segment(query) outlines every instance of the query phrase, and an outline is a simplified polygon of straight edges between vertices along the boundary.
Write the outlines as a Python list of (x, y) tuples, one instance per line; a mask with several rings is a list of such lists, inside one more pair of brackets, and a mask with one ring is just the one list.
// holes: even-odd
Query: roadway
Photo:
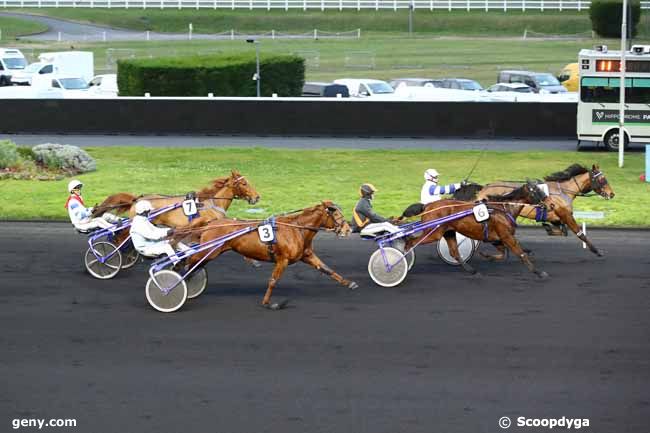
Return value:
[[(205, 293), (175, 314), (160, 314), (148, 306), (144, 294), (146, 266), (141, 264), (109, 281), (93, 280), (82, 267), (85, 238), (76, 234), (68, 224), (0, 223), (0, 329), (1, 371), (0, 430), (9, 432), (12, 418), (77, 418), (77, 428), (56, 431), (165, 433), (338, 432), (371, 433), (498, 432), (497, 421), (501, 416), (537, 418), (588, 418), (591, 426), (581, 432), (646, 432), (650, 411), (648, 384), (650, 377), (650, 262), (647, 256), (650, 231), (589, 231), (593, 241), (608, 254), (601, 259), (582, 249), (575, 238), (549, 238), (539, 229), (520, 230), (523, 243), (535, 251), (537, 265), (552, 276), (541, 282), (515, 260), (494, 264), (478, 258), (472, 260), (481, 275), (471, 277), (439, 261), (429, 246), (421, 249), (412, 272), (400, 287), (389, 289), (373, 285), (365, 270), (372, 243), (353, 238), (339, 240), (321, 234), (315, 249), (335, 270), (359, 283), (360, 289), (351, 292), (302, 264), (290, 266), (275, 291), (275, 300), (290, 298), (292, 307), (275, 313), (258, 307), (271, 267), (267, 264), (255, 271), (233, 252), (208, 265), (210, 281)], [(510, 431), (549, 431), (511, 426)]]

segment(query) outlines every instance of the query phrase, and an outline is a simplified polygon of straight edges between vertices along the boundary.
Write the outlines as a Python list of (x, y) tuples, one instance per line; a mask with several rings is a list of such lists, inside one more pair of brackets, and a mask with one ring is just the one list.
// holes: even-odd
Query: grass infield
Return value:
[(11, 46), (15, 43), (14, 39), (18, 36), (27, 35), (42, 32), (47, 30), (47, 26), (43, 24), (11, 17), (0, 16), (0, 46), (4, 47)]
[[(85, 184), (84, 197), (89, 206), (101, 201), (108, 195), (116, 192), (182, 194), (205, 186), (210, 179), (228, 174), (231, 168), (239, 169), (253, 184), (261, 196), (261, 201), (253, 207), (239, 200), (234, 203), (228, 215), (235, 217), (256, 218), (312, 205), (323, 199), (330, 199), (341, 205), (348, 219), (358, 196), (358, 186), (364, 182), (371, 182), (379, 189), (374, 202), (375, 210), (386, 216), (397, 215), (410, 204), (418, 201), (425, 168), (436, 167), (441, 173), (441, 182), (459, 182), (468, 174), (481, 152), (477, 151), (377, 150), (299, 150), (252, 148), (173, 148), (157, 149), (137, 147), (86, 148), (97, 161), (99, 170), (78, 177)], [(647, 203), (650, 184), (638, 181), (644, 167), (643, 152), (627, 153), (625, 169), (617, 169), (617, 154), (606, 153), (538, 151), (532, 152), (502, 152), (490, 151), (483, 154), (470, 180), (482, 183), (500, 180), (522, 180), (528, 177), (540, 178), (548, 173), (561, 170), (575, 162), (587, 165), (599, 163), (617, 196), (608, 202), (600, 197), (579, 198), (574, 202), (576, 210), (605, 212), (605, 220), (588, 221), (590, 225), (621, 226), (648, 226)], [(67, 197), (66, 186), (70, 179), (53, 182), (7, 180), (0, 182), (0, 219), (43, 219), (64, 220), (68, 217), (63, 206)], [(246, 212), (252, 208), (257, 209), (257, 213)]]

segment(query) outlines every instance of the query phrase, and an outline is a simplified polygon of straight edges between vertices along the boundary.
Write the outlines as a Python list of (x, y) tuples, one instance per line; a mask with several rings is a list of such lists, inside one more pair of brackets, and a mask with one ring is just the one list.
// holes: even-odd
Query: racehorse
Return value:
[[(323, 201), (319, 204), (284, 216), (278, 216), (272, 223), (275, 227), (273, 244), (261, 241), (257, 229), (230, 240), (213, 252), (198, 253), (189, 257), (187, 266), (191, 267), (207, 255), (205, 262), (214, 259), (226, 251), (233, 250), (245, 257), (257, 260), (274, 262), (275, 266), (261, 305), (273, 310), (282, 309), (288, 302), (270, 304), (272, 291), (288, 265), (301, 261), (311, 266), (352, 290), (358, 287), (357, 283), (345, 279), (330, 268), (317, 256), (313, 249), (312, 243), (315, 236), (320, 230), (332, 231), (339, 236), (347, 236), (351, 230), (339, 207), (331, 201)], [(200, 243), (202, 244), (245, 228), (259, 226), (261, 221), (222, 219), (199, 228), (180, 229), (174, 236), (184, 236), (185, 231), (200, 232)]]
[[(541, 190), (530, 181), (518, 188), (503, 196), (489, 196), (485, 203), (490, 211), (490, 218), (483, 222), (477, 222), (474, 215), (469, 215), (444, 224), (440, 227), (426, 229), (418, 236), (407, 240), (404, 250), (408, 251), (417, 245), (435, 242), (444, 236), (448, 244), (450, 253), (466, 272), (476, 273), (473, 267), (463, 261), (460, 256), (456, 240), (456, 231), (469, 238), (493, 243), (498, 248), (507, 248), (519, 257), (529, 270), (542, 278), (549, 276), (546, 272), (538, 271), (514, 235), (516, 228), (515, 220), (526, 204), (545, 206), (547, 198)], [(477, 204), (455, 200), (441, 200), (425, 205), (421, 216), (421, 221), (426, 222), (467, 210)], [(411, 216), (408, 210), (413, 209), (413, 205), (403, 214), (403, 218)]]
[[(589, 247), (590, 251), (599, 256), (603, 255), (602, 251), (595, 247), (582, 231), (573, 216), (573, 200), (578, 196), (584, 196), (589, 192), (593, 191), (608, 200), (614, 198), (615, 194), (604, 173), (600, 170), (599, 166), (594, 164), (591, 169), (578, 164), (573, 164), (562, 171), (551, 174), (544, 178), (548, 186), (550, 203), (554, 204), (553, 209), (545, 210), (531, 206), (524, 207), (520, 216), (526, 218), (535, 220), (539, 222), (543, 222), (549, 234), (556, 234), (552, 226), (559, 228), (568, 226), (576, 235), (582, 241)], [(476, 194), (476, 199), (483, 199), (490, 195), (504, 194), (520, 186), (522, 183), (512, 182), (500, 182), (487, 185)], [(455, 194), (453, 198), (458, 198)]]

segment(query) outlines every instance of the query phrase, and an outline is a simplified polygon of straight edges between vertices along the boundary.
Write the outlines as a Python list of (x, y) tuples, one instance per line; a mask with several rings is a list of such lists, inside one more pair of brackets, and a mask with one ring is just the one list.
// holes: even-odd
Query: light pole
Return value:
[(621, 31), (621, 50), (620, 73), (620, 99), (619, 116), (618, 165), (620, 169), (624, 166), (624, 158), (625, 136), (624, 130), (625, 118), (625, 92), (626, 52), (627, 46), (626, 42), (627, 30), (627, 0), (623, 0), (622, 20)]
[(246, 39), (246, 42), (254, 44), (256, 49), (256, 72), (253, 78), (256, 82), (256, 91), (258, 99), (261, 95), (260, 94), (260, 83), (261, 79), (260, 72), (259, 46), (259, 41), (255, 39)]

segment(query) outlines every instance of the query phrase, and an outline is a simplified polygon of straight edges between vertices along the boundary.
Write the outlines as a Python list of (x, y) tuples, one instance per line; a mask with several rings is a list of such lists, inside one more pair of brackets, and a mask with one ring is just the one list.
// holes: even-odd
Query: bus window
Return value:
[[(620, 94), (620, 78), (591, 77), (584, 77), (581, 82), (580, 97), (582, 102), (601, 103), (612, 103), (619, 102)], [(626, 78), (625, 82), (626, 86), (626, 92), (625, 99), (627, 103), (637, 103), (650, 104), (650, 78)]]

